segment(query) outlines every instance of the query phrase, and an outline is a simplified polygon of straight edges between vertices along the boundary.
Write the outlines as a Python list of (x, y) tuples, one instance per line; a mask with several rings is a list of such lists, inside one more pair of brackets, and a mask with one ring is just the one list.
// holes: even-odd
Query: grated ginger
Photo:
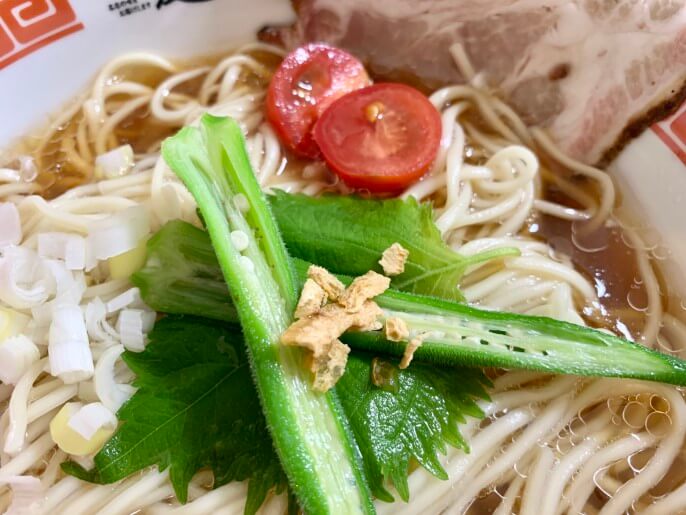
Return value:
[(296, 320), (282, 334), (280, 340), (283, 345), (296, 346), (309, 350), (311, 354), (311, 370), (314, 374), (313, 389), (324, 392), (333, 387), (344, 372), (350, 348), (338, 339), (347, 330), (367, 331), (379, 330), (384, 326), (380, 320), (383, 316), (383, 311), (372, 299), (386, 290), (390, 284), (389, 278), (372, 271), (354, 279), (348, 288), (335, 276), (322, 267), (311, 265), (295, 313)]
[(345, 285), (341, 281), (328, 271), (322, 267), (311, 265), (308, 269), (308, 277), (318, 284), (326, 293), (330, 301), (338, 301), (345, 289)]
[(399, 367), (400, 369), (404, 369), (408, 368), (413, 358), (415, 351), (421, 346), (426, 335), (422, 334), (423, 335), (418, 335), (412, 338), (406, 346)]
[(299, 319), (307, 317), (317, 313), (326, 302), (327, 294), (321, 286), (312, 279), (307, 279), (303, 287), (294, 315), (296, 319)]
[(336, 339), (329, 344), (326, 353), (319, 357), (314, 357), (311, 370), (314, 374), (313, 389), (316, 391), (325, 392), (333, 387), (344, 373), (350, 348), (339, 340)]
[(409, 251), (396, 242), (384, 251), (381, 259), (378, 263), (381, 265), (386, 276), (395, 276), (403, 273), (405, 268), (405, 264), (409, 256)]
[(317, 356), (335, 339), (339, 337), (352, 325), (355, 318), (354, 314), (347, 313), (344, 308), (337, 304), (327, 304), (318, 312), (308, 317), (298, 320), (289, 326), (281, 336), (281, 344), (299, 346), (309, 349)]
[(383, 315), (383, 311), (374, 301), (366, 300), (362, 305), (360, 311), (353, 314), (354, 316), (350, 329), (357, 331), (373, 331), (381, 329), (383, 327), (383, 323), (379, 320)]
[(409, 336), (409, 331), (406, 324), (404, 320), (396, 317), (391, 317), (386, 320), (385, 326), (385, 330), (386, 338), (390, 341), (398, 342), (407, 340)]
[(366, 301), (375, 297), (386, 291), (390, 285), (390, 279), (374, 271), (370, 271), (362, 276), (355, 278), (348, 288), (344, 292), (339, 301), (349, 312), (359, 312)]

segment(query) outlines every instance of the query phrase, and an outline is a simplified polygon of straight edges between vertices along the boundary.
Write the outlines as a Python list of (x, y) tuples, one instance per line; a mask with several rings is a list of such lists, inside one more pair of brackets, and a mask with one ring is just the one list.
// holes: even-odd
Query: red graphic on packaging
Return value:
[(676, 119), (669, 125), (674, 135), (678, 138), (681, 143), (686, 145), (686, 108), (677, 119)]
[(83, 28), (68, 0), (0, 0), (0, 69), (45, 46)]
[(652, 128), (655, 133), (686, 166), (686, 103), (684, 103), (677, 111), (674, 115), (654, 125)]

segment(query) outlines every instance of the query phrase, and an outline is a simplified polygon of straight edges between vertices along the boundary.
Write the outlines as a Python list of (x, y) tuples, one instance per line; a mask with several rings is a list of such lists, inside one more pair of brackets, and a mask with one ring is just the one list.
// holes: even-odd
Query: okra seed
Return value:
[(253, 261), (248, 257), (246, 256), (241, 256), (240, 259), (241, 264), (246, 271), (249, 272), (253, 272), (255, 268)]
[(231, 241), (233, 245), (237, 251), (241, 252), (247, 249), (249, 245), (249, 238), (243, 231), (237, 230), (231, 232), (230, 235)]

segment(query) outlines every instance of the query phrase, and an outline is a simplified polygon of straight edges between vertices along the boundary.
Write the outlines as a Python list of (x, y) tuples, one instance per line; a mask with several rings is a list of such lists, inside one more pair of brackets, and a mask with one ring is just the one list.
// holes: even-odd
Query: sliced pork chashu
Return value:
[(274, 32), (287, 47), (294, 47), (306, 41), (324, 41), (347, 49), (365, 61), (375, 75), (390, 78), (417, 78), (430, 87), (466, 81), (453, 62), (449, 49), (456, 44), (461, 45), (475, 69), (491, 87), (498, 88), (529, 124), (546, 127), (565, 152), (587, 163), (603, 163), (613, 156), (625, 142), (649, 124), (675, 108), (686, 95), (686, 0), (586, 0), (580, 1), (486, 0), (301, 0), (295, 3), (299, 18), (294, 27)]

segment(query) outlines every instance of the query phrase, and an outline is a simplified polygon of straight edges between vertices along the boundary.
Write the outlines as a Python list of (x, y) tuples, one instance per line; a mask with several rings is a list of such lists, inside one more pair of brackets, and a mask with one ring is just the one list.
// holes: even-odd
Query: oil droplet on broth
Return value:
[(642, 243), (643, 243), (645, 249), (650, 250), (656, 247), (662, 243), (662, 238), (659, 232), (654, 229), (650, 228), (641, 229), (638, 233)]
[(625, 399), (620, 397), (612, 397), (607, 400), (607, 406), (610, 412), (615, 416), (619, 417), (623, 408), (625, 403)]
[(549, 238), (548, 242), (554, 251), (551, 255), (552, 259), (560, 260), (559, 254), (566, 256), (572, 256), (574, 252), (574, 248), (575, 244), (567, 238), (561, 237), (554, 237), (550, 239)]
[(593, 481), (598, 490), (604, 494), (608, 498), (612, 496), (611, 492), (609, 492), (604, 488), (603, 483), (603, 479), (607, 472), (609, 468), (609, 466), (597, 470), (593, 475)]
[(636, 474), (640, 473), (646, 466), (651, 455), (652, 454), (650, 449), (646, 449), (632, 454), (627, 457), (627, 462), (631, 470)]
[(657, 342), (657, 346), (659, 347), (661, 351), (670, 354), (674, 354), (675, 352), (672, 346), (664, 335), (660, 333), (658, 333), (656, 338)]
[(647, 311), (648, 307), (648, 298), (644, 288), (637, 285), (632, 285), (629, 290), (627, 294), (627, 302), (631, 308), (637, 311), (643, 312)]
[(565, 438), (557, 441), (555, 448), (560, 454), (565, 455), (571, 451), (574, 447), (573, 441), (569, 438)]
[(652, 394), (649, 399), (649, 404), (652, 410), (658, 412), (665, 413), (669, 413), (671, 409), (671, 405), (669, 401), (660, 395)]
[[(621, 229), (620, 233), (621, 239), (624, 245), (627, 247), (631, 249), (635, 249), (636, 248), (634, 239), (632, 239), (629, 235), (627, 231)], [(628, 229), (633, 230), (631, 227), (627, 227)]]
[(634, 401), (627, 403), (622, 412), (622, 418), (626, 425), (634, 429), (640, 429), (644, 427), (646, 419), (648, 415), (648, 409), (646, 405), (640, 402)]
[(658, 438), (662, 438), (668, 434), (671, 428), (672, 422), (671, 418), (668, 414), (661, 412), (653, 412), (648, 415), (645, 422), (646, 431), (650, 434)]
[(662, 245), (658, 245), (650, 251), (650, 255), (655, 259), (659, 261), (666, 260), (671, 254), (671, 250), (667, 247)]
[(587, 222), (582, 222), (574, 221), (572, 224), (571, 239), (573, 244), (581, 251), (588, 253), (600, 252), (608, 248), (611, 232), (609, 228), (604, 225), (592, 231), (588, 230)]
[(516, 461), (513, 465), (513, 470), (514, 468), (515, 473), (523, 479), (526, 479), (528, 476), (525, 474), (519, 471), (517, 462)]

